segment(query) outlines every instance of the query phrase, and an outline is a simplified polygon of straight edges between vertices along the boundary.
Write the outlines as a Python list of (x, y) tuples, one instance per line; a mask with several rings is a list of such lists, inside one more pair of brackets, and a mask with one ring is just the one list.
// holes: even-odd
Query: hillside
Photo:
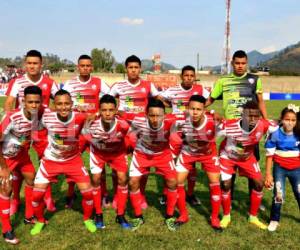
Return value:
[[(152, 71), (153, 69), (153, 64), (152, 60), (147, 59), (143, 59), (142, 62), (142, 67), (144, 71)], [(162, 62), (161, 65), (162, 63), (162, 71), (164, 71), (176, 69), (176, 67), (170, 64)]]

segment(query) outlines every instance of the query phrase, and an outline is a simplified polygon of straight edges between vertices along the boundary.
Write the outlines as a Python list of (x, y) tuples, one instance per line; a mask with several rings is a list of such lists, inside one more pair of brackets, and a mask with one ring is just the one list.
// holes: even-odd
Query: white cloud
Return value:
[(144, 19), (140, 18), (136, 18), (122, 17), (124, 18), (120, 18), (119, 21), (121, 24), (128, 25), (143, 25), (144, 23)]
[(276, 51), (277, 49), (275, 45), (270, 45), (268, 46), (263, 48), (258, 51), (262, 53), (265, 54), (270, 53)]

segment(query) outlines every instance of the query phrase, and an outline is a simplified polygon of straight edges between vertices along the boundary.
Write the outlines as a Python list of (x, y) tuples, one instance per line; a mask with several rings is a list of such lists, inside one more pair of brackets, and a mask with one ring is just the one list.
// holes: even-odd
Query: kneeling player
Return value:
[(92, 188), (89, 175), (84, 165), (80, 155), (79, 144), (79, 136), (85, 121), (86, 115), (74, 112), (71, 111), (72, 103), (70, 94), (64, 90), (60, 90), (55, 94), (54, 105), (56, 112), (45, 112), (42, 118), (42, 124), (48, 131), (48, 140), (49, 142), (42, 159), (34, 183), (33, 198), (32, 204), (37, 221), (31, 232), (32, 236), (40, 233), (45, 224), (44, 211), (45, 204), (43, 199), (46, 189), (50, 182), (55, 181), (57, 176), (61, 174), (65, 175), (67, 177), (67, 181), (72, 181), (76, 183), (82, 195), (83, 218), (86, 228), (91, 232), (96, 232), (96, 227), (94, 223), (90, 218), (93, 211), (93, 199)]
[(127, 159), (125, 141), (125, 137), (128, 131), (129, 127), (126, 121), (118, 119), (115, 116), (117, 111), (116, 106), (116, 101), (114, 97), (110, 95), (104, 95), (100, 101), (100, 117), (88, 125), (84, 130), (87, 136), (90, 136), (90, 165), (94, 189), (93, 192), (94, 200), (94, 204), (96, 212), (95, 220), (97, 228), (104, 228), (103, 218), (101, 204), (101, 175), (106, 163), (109, 164), (112, 169), (116, 171), (118, 183), (116, 195), (117, 197), (117, 208), (116, 206), (117, 213), (116, 222), (120, 224), (122, 228), (126, 229), (131, 228), (130, 224), (126, 221), (125, 216), (124, 217), (128, 195), (127, 176)]
[(220, 229), (219, 213), (221, 202), (220, 175), (220, 168), (219, 166), (215, 140), (215, 122), (212, 115), (205, 112), (204, 106), (206, 99), (199, 95), (194, 95), (189, 99), (188, 112), (184, 121), (178, 121), (177, 132), (183, 141), (181, 152), (179, 155), (176, 165), (178, 188), (178, 206), (180, 215), (175, 224), (180, 225), (188, 221), (188, 212), (186, 207), (184, 183), (189, 173), (195, 166), (196, 162), (200, 162), (209, 179), (210, 199), (212, 208), (211, 217), (211, 224), (213, 228)]
[(266, 229), (268, 227), (260, 221), (257, 216), (258, 210), (262, 200), (263, 194), (263, 178), (257, 161), (254, 155), (254, 150), (255, 146), (268, 131), (271, 132), (275, 130), (277, 126), (262, 118), (257, 103), (250, 101), (243, 106), (242, 118), (240, 119), (225, 120), (220, 126), (219, 134), (225, 137), (220, 146), (220, 159), (222, 187), (222, 195), (223, 217), (221, 221), (221, 227), (226, 228), (229, 224), (231, 220), (230, 214), (231, 208), (231, 192), (232, 176), (236, 171), (237, 167), (239, 170), (239, 174), (253, 180), (254, 186), (253, 190), (251, 192), (250, 199), (249, 222), (262, 229)]
[(0, 135), (1, 139), (0, 148), (0, 159), (1, 163), (0, 174), (0, 215), (2, 223), (2, 231), (5, 241), (12, 244), (16, 244), (20, 241), (15, 237), (10, 224), (10, 198), (12, 186), (9, 178), (11, 171), (15, 171), (20, 172), (26, 181), (25, 192), (25, 223), (33, 223), (32, 216), (33, 218), (32, 201), (32, 195), (33, 183), (35, 175), (35, 170), (28, 153), (32, 138), (31, 137), (33, 129), (38, 127), (38, 115), (42, 100), (42, 92), (40, 88), (36, 86), (30, 86), (24, 89), (24, 107), (20, 110), (11, 111), (6, 114), (1, 124)]
[(173, 216), (177, 198), (177, 192), (176, 188), (177, 184), (176, 179), (176, 172), (169, 145), (169, 140), (171, 128), (175, 121), (175, 120), (172, 116), (172, 119), (165, 118), (164, 112), (165, 110), (164, 104), (159, 100), (150, 98), (146, 109), (146, 116), (136, 117), (132, 123), (131, 133), (135, 134), (137, 139), (137, 143), (133, 153), (129, 174), (130, 178), (129, 184), (130, 188), (130, 198), (136, 219), (135, 217), (133, 224), (133, 230), (138, 229), (144, 222), (141, 205), (140, 181), (143, 174), (148, 174), (150, 167), (155, 167), (158, 173), (162, 174), (164, 176), (167, 188), (166, 222), (168, 229), (172, 231), (176, 230), (175, 219)]

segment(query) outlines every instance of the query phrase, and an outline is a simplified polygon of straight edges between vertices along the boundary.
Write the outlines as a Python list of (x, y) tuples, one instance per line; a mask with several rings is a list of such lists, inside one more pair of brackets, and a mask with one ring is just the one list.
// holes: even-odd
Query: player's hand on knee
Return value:
[(273, 176), (270, 174), (268, 175), (266, 175), (265, 181), (264, 183), (265, 187), (269, 189), (273, 188), (274, 184)]

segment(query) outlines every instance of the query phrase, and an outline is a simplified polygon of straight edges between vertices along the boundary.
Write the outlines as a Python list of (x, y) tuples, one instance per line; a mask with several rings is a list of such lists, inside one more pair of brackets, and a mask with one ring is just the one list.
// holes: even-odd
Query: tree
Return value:
[(112, 71), (112, 67), (115, 63), (116, 62), (111, 50), (101, 49), (94, 48), (91, 52), (91, 56), (93, 61), (94, 70), (97, 71), (101, 71), (108, 72)]
[(120, 63), (119, 62), (116, 66), (115, 71), (117, 73), (122, 73), (122, 74), (126, 73), (126, 70), (124, 65)]

